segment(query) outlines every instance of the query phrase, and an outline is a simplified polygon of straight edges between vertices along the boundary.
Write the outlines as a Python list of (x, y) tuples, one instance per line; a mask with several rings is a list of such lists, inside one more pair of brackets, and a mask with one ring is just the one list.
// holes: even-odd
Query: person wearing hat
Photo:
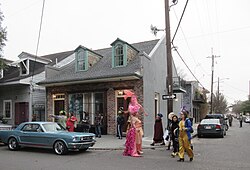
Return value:
[(162, 119), (163, 115), (160, 113), (158, 113), (155, 120), (154, 129), (154, 134), (153, 143), (149, 145), (154, 146), (155, 144), (156, 143), (161, 143), (161, 145), (165, 145), (165, 143), (163, 137), (163, 130)]

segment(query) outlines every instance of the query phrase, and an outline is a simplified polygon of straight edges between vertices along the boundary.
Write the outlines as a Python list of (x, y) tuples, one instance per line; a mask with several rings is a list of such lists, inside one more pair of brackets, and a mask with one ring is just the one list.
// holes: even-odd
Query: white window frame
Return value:
[[(4, 100), (3, 103), (3, 118), (6, 119), (12, 119), (12, 100)], [(6, 117), (6, 103), (10, 103), (10, 117)]]
[(124, 56), (124, 52), (123, 45), (119, 44), (115, 46), (114, 53), (114, 65), (115, 67), (124, 66), (124, 58), (125, 60)]
[(3, 69), (0, 69), (0, 79), (2, 79), (4, 75), (3, 74)]
[[(26, 59), (26, 60), (22, 60), (20, 63), (20, 75), (22, 76), (29, 75), (29, 59)], [(26, 71), (27, 72), (23, 74), (22, 72), (24, 68)], [(25, 63), (24, 61), (25, 61), (27, 62)], [(23, 68), (22, 66), (23, 64)]]
[[(85, 51), (83, 50), (79, 50), (77, 53), (77, 71), (85, 71), (86, 69), (86, 58)], [(83, 67), (84, 68), (80, 67), (80, 62), (81, 64)]]

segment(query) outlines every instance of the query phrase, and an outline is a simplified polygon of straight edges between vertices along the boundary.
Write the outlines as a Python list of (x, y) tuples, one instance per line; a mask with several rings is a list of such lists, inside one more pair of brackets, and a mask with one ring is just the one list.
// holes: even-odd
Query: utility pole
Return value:
[(213, 47), (212, 50), (212, 56), (210, 57), (206, 57), (208, 58), (212, 58), (212, 66), (211, 71), (212, 69), (211, 83), (211, 103), (210, 114), (214, 113), (213, 112), (213, 84), (214, 70), (214, 59), (218, 57), (219, 57), (221, 56), (217, 56), (213, 55)]
[[(172, 73), (172, 61), (171, 44), (170, 27), (169, 7), (169, 0), (165, 0), (165, 24), (166, 42), (166, 51), (167, 57), (166, 55), (167, 61), (167, 84), (168, 96), (172, 96), (173, 95), (173, 91), (172, 84), (173, 86)], [(167, 117), (169, 113), (173, 112), (173, 99), (168, 99), (167, 102)], [(168, 123), (168, 128), (169, 126), (169, 121)]]

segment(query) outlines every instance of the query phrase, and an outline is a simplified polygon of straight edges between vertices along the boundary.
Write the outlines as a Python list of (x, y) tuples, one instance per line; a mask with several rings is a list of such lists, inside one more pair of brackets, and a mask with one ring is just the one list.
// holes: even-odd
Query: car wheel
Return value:
[(15, 151), (13, 150), (18, 150), (20, 147), (17, 140), (15, 140), (17, 139), (13, 137), (9, 139), (8, 142), (8, 146), (9, 150)]
[(224, 132), (221, 132), (223, 133), (219, 136), (222, 138), (224, 138)]
[(200, 134), (197, 135), (199, 139), (200, 137), (201, 139), (201, 135)]
[(54, 148), (54, 152), (59, 155), (63, 155), (67, 153), (68, 151), (68, 149), (63, 141), (57, 141), (54, 143), (54, 147), (52, 148)]

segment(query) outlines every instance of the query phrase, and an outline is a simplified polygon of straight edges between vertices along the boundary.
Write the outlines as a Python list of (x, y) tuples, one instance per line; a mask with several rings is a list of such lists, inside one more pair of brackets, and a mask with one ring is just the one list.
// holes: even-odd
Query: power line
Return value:
[[(180, 58), (187, 68), (192, 75), (200, 85), (204, 88), (205, 88), (198, 79), (193, 73), (182, 57), (177, 49), (176, 48), (174, 49)], [(174, 47), (173, 41), (172, 44)]]
[(187, 0), (184, 8), (180, 19), (177, 27), (171, 42), (173, 42), (177, 33), (178, 30), (183, 17), (188, 3), (190, 1), (188, 0)]
[(34, 74), (35, 66), (38, 53), (38, 51), (40, 40), (41, 31), (42, 27), (43, 16), (45, 3), (45, 0), (43, 0), (42, 13), (41, 12), (40, 24), (38, 36), (36, 50), (35, 56), (35, 60), (33, 66), (32, 74), (31, 77), (32, 75), (31, 84), (33, 82), (33, 78)]

